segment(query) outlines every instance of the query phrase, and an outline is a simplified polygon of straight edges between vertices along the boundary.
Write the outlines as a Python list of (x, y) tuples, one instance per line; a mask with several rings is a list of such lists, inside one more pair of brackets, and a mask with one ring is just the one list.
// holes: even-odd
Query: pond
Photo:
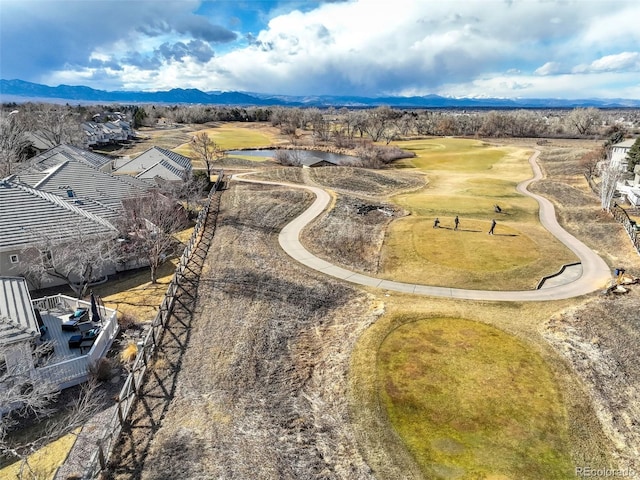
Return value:
[(251, 150), (231, 150), (226, 152), (228, 156), (251, 156), (265, 158), (274, 158), (276, 152), (283, 151), (288, 153), (294, 157), (303, 160), (317, 159), (330, 161), (339, 165), (351, 165), (360, 160), (359, 158), (352, 156), (321, 151), (308, 150), (290, 149), (276, 150), (278, 149), (255, 149)]

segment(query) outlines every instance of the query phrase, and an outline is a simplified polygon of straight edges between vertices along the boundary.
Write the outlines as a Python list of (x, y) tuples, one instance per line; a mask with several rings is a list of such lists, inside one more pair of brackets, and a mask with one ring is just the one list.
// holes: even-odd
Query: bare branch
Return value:
[(157, 192), (150, 196), (137, 198), (124, 202), (124, 213), (119, 227), (126, 241), (122, 246), (124, 254), (146, 259), (151, 269), (151, 280), (154, 284), (157, 280), (157, 270), (167, 258), (173, 254), (177, 243), (174, 234), (184, 228), (187, 223), (187, 216), (184, 210), (175, 202)]

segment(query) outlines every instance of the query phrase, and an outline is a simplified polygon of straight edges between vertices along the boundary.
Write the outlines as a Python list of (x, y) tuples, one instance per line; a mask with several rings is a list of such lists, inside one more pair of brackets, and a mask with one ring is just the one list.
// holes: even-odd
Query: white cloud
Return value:
[(543, 65), (535, 70), (533, 74), (544, 76), (557, 74), (562, 72), (562, 67), (560, 63), (556, 62), (548, 62)]
[[(217, 51), (215, 39), (229, 38), (229, 30), (215, 26), (221, 23), (218, 15), (215, 22), (197, 16), (199, 1), (132, 2), (134, 11), (122, 19), (119, 1), (112, 1), (83, 3), (102, 6), (90, 18), (105, 17), (103, 22), (87, 22), (89, 7), (73, 8), (67, 19), (59, 12), (51, 17), (43, 11), (40, 26), (46, 30), (47, 22), (80, 24), (79, 32), (65, 42), (55, 40), (56, 55), (48, 55), (43, 42), (34, 42), (28, 56), (36, 66), (40, 54), (52, 65), (39, 65), (50, 82), (63, 77), (66, 83), (82, 83), (91, 78), (93, 88), (117, 85), (121, 88), (152, 90), (180, 87), (207, 90), (240, 90), (287, 94), (343, 94), (366, 95), (411, 93), (416, 95), (460, 91), (467, 95), (538, 96), (546, 92), (552, 96), (594, 96), (590, 93), (637, 92), (637, 82), (624, 73), (640, 69), (638, 56), (640, 5), (633, 0), (611, 2), (571, 0), (556, 2), (484, 0), (434, 1), (397, 0), (389, 1), (369, 0), (323, 3), (307, 11), (290, 10), (295, 3), (282, 2), (262, 31), (254, 32), (250, 41), (229, 43), (224, 51)], [(61, 28), (42, 33), (63, 36)], [(6, 0), (17, 9), (22, 3)], [(576, 87), (589, 92), (585, 95), (577, 93)], [(111, 15), (105, 5), (118, 12)]]
[(623, 53), (608, 55), (597, 59), (587, 65), (579, 65), (573, 68), (573, 72), (577, 73), (602, 72), (636, 72), (640, 71), (640, 52), (621, 52)]

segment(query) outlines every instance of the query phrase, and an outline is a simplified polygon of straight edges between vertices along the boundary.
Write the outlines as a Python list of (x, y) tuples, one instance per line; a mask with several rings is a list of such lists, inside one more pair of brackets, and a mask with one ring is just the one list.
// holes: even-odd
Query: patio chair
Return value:
[(76, 330), (79, 324), (85, 322), (89, 320), (89, 312), (87, 308), (77, 308), (73, 314), (69, 315), (68, 319), (63, 321), (61, 326), (62, 330), (72, 331)]
[(100, 327), (95, 327), (91, 329), (80, 334), (73, 335), (69, 338), (68, 343), (69, 348), (79, 348), (82, 344), (85, 346), (89, 346), (93, 344), (98, 336), (100, 331)]

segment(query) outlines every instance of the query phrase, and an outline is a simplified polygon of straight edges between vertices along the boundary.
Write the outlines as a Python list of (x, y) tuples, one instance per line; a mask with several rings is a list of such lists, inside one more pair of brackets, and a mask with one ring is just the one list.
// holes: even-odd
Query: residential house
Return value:
[(130, 141), (136, 138), (137, 134), (129, 122), (125, 120), (117, 114), (113, 119), (103, 123), (94, 121), (85, 122), (81, 125), (84, 133), (84, 147), (89, 148), (110, 144), (116, 144)]
[[(0, 180), (0, 249), (0, 274), (17, 276), (25, 274), (30, 257), (37, 255), (52, 255), (52, 252), (40, 252), (43, 238), (64, 238), (64, 232), (79, 229), (89, 238), (100, 235), (116, 233), (117, 229), (111, 222), (60, 196), (24, 185), (10, 179)], [(62, 280), (50, 277), (33, 287), (46, 287), (64, 284)], [(116, 268), (115, 264), (112, 271), (103, 274), (115, 273)]]
[[(123, 211), (123, 201), (143, 197), (148, 194), (151, 187), (144, 181), (130, 177), (115, 176), (97, 169), (102, 165), (102, 156), (67, 146), (59, 146), (36, 157), (16, 174), (1, 181), (0, 188), (0, 274), (23, 275), (27, 272), (28, 258), (33, 255), (52, 255), (56, 252), (40, 252), (44, 239), (64, 241), (65, 233), (81, 230), (83, 236), (96, 237), (117, 232), (116, 226)], [(138, 261), (112, 264), (95, 274), (96, 278), (103, 278), (118, 271), (141, 266)], [(63, 280), (50, 277), (42, 284), (33, 284), (33, 288), (64, 284)]]
[(191, 159), (172, 151), (160, 147), (154, 146), (133, 159), (125, 161), (116, 161), (114, 173), (130, 175), (140, 179), (151, 180), (158, 178), (167, 181), (182, 181), (189, 177), (192, 168)]
[(636, 165), (634, 169), (634, 178), (629, 180), (625, 180), (618, 182), (616, 188), (621, 197), (621, 202), (628, 201), (632, 205), (637, 207), (640, 206), (640, 165)]
[(41, 153), (51, 148), (51, 143), (44, 136), (37, 132), (26, 132), (25, 135), (27, 139), (31, 145), (31, 150), (36, 154)]
[(622, 170), (626, 171), (627, 169), (628, 161), (627, 156), (629, 151), (637, 139), (628, 139), (621, 142), (612, 145), (611, 162), (613, 166), (618, 166)]
[(29, 169), (36, 169), (42, 171), (66, 160), (75, 161), (94, 167), (103, 172), (109, 173), (112, 169), (112, 159), (104, 155), (97, 154), (93, 152), (74, 146), (65, 144), (61, 144), (46, 150), (31, 158), (27, 164)]
[[(83, 382), (88, 378), (90, 366), (106, 354), (118, 332), (117, 314), (115, 310), (107, 308), (101, 305), (77, 300), (63, 295), (58, 295), (32, 300), (25, 279), (20, 277), (0, 277), (0, 379), (3, 374), (10, 373), (12, 378), (5, 377), (5, 381), (46, 382), (54, 389), (63, 389)], [(69, 323), (69, 316), (80, 308), (92, 313), (87, 315), (87, 321), (77, 326), (77, 330), (62, 328), (63, 323)], [(94, 333), (92, 335), (82, 334), (81, 331)], [(0, 389), (7, 386), (0, 382)]]

